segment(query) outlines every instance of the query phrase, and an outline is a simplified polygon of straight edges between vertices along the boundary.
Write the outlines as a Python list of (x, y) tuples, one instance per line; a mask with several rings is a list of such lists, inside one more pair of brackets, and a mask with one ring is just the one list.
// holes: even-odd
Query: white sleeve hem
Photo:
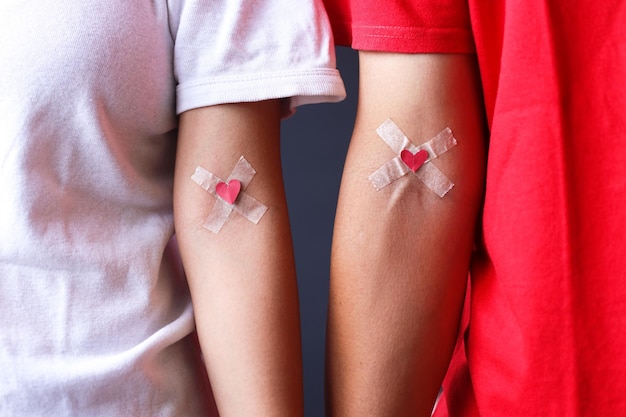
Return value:
[(292, 112), (296, 106), (324, 102), (337, 102), (343, 100), (346, 95), (345, 88), (337, 69), (321, 68), (317, 69), (285, 71), (218, 77), (180, 84), (177, 88), (177, 114), (195, 108), (228, 103), (264, 101), (269, 99), (290, 98), (290, 108)]

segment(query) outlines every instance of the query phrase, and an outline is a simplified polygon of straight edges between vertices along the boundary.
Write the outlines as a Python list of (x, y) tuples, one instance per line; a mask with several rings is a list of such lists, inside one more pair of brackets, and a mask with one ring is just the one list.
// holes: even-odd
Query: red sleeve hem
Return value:
[(450, 28), (444, 28), (440, 29), (391, 26), (351, 26), (346, 23), (341, 23), (334, 21), (333, 26), (334, 36), (336, 44), (342, 46), (348, 46), (358, 50), (406, 53), (455, 53), (470, 54), (475, 53), (475, 47), (471, 31), (462, 29)]
[(433, 28), (423, 28), (388, 26), (354, 26), (352, 34), (352, 47), (359, 50), (381, 51), (407, 53), (475, 53), (475, 48), (471, 32), (462, 29), (450, 28), (439, 29)]

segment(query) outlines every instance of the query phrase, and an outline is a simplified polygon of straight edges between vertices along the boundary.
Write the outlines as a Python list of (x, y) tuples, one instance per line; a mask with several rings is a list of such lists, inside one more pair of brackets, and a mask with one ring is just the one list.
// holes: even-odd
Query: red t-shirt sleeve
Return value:
[(336, 43), (340, 45), (349, 46), (359, 50), (365, 50), (410, 53), (473, 53), (475, 49), (472, 34), (468, 6), (465, 0), (324, 0), (332, 25)]

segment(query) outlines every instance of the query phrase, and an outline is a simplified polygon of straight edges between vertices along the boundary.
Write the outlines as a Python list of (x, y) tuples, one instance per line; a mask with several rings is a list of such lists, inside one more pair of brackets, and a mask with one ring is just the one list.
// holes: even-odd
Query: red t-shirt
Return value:
[(436, 411), (436, 416), (610, 416), (626, 413), (626, 151), (626, 6), (621, 0), (541, 1), (423, 0), (326, 0), (337, 42), (357, 49), (417, 53), (477, 53), (490, 132), (486, 193), (481, 234), (471, 271), (472, 284), (469, 325), (460, 341), (444, 384), (445, 397)]

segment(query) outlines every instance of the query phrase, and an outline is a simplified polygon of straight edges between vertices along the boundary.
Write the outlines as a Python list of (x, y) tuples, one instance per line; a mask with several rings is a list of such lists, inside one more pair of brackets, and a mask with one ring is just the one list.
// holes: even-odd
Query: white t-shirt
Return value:
[(0, 39), (0, 416), (203, 416), (213, 414), (203, 383), (204, 369), (192, 334), (194, 326), (188, 291), (175, 253), (168, 245), (173, 232), (172, 185), (177, 113), (212, 104), (290, 97), (290, 105), (340, 100), (345, 93), (334, 63), (332, 40), (321, 4), (306, 0), (179, 0), (37, 1), (1, 0), (0, 11), (3, 21)]

